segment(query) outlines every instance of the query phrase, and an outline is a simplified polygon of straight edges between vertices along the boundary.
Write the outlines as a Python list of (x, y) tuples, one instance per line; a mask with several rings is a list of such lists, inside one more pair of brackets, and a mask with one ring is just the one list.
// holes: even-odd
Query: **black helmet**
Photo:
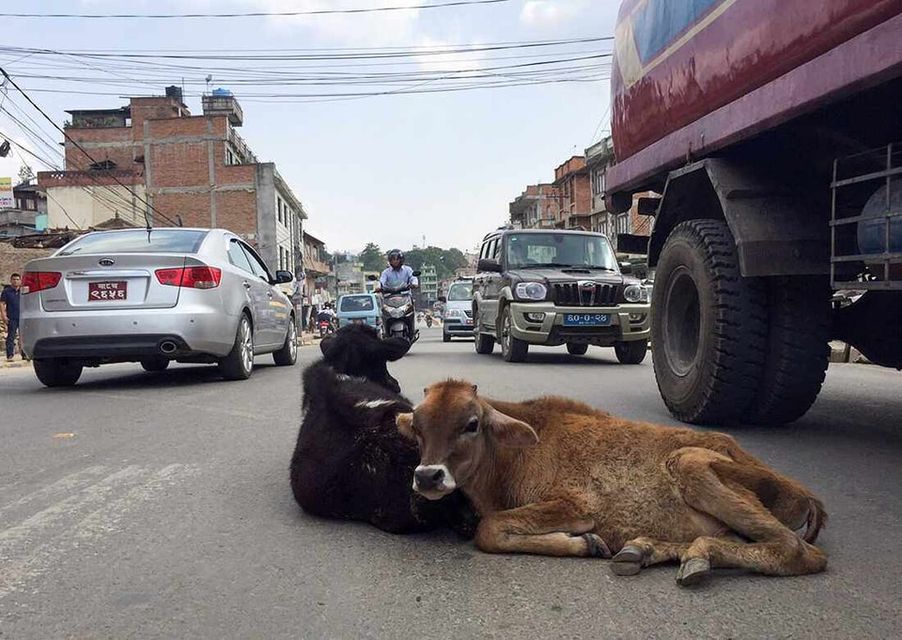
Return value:
[(403, 265), (405, 257), (403, 252), (399, 249), (393, 249), (388, 252), (387, 256), (389, 261), (393, 258), (398, 258)]

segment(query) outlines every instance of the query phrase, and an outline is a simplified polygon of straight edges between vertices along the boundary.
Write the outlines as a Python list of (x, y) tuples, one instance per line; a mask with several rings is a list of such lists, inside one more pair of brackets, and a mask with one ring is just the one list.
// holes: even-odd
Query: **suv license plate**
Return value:
[(127, 300), (127, 281), (106, 281), (104, 282), (92, 282), (88, 283), (88, 302), (100, 301), (123, 300)]
[(611, 318), (610, 314), (564, 314), (563, 323), (564, 326), (607, 326), (611, 324)]

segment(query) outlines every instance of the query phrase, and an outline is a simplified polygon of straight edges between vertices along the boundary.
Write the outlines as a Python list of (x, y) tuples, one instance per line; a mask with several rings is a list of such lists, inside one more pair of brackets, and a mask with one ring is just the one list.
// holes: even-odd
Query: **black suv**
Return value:
[(487, 235), (483, 240), (473, 290), (473, 307), (475, 347), (478, 354), (491, 354), (496, 340), (500, 342), (504, 359), (509, 362), (525, 361), (530, 344), (549, 346), (566, 345), (570, 354), (585, 355), (589, 345), (614, 347), (618, 360), (626, 364), (639, 364), (645, 357), (649, 335), (650, 291), (638, 279), (622, 274), (607, 238), (601, 234), (578, 231), (501, 229)]

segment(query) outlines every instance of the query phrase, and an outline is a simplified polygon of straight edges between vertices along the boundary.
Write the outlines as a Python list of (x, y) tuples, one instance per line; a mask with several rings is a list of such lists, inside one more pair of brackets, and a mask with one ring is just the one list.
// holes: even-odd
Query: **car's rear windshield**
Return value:
[(146, 229), (137, 229), (133, 230), (91, 233), (76, 239), (57, 255), (64, 256), (78, 254), (91, 254), (102, 253), (106, 254), (127, 253), (196, 253), (200, 246), (207, 232), (202, 230), (174, 229), (152, 230), (149, 234)]
[(371, 296), (347, 296), (342, 298), (340, 305), (340, 311), (345, 312), (358, 312), (374, 310), (374, 303)]
[(454, 301), (467, 301), (472, 300), (472, 283), (466, 282), (468, 283), (457, 283), (452, 285), (449, 290), (447, 298), (449, 302)]

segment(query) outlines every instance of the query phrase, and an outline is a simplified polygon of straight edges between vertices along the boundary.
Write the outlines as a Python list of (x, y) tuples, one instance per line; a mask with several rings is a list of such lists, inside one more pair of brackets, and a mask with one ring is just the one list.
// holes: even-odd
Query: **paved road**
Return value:
[[(484, 555), (446, 533), (406, 537), (392, 536), (363, 525), (316, 520), (299, 512), (289, 494), (287, 468), (299, 419), (299, 369), (278, 368), (263, 364), (248, 383), (222, 383), (209, 368), (184, 366), (159, 374), (146, 374), (130, 364), (89, 371), (75, 390), (43, 390), (27, 369), (0, 373), (0, 638), (374, 637), (393, 638), (902, 638), (902, 567), (896, 546), (902, 538), (902, 374), (862, 365), (832, 366), (825, 391), (808, 417), (789, 429), (755, 429), (736, 433), (748, 449), (817, 490), (832, 516), (821, 542), (831, 557), (828, 572), (814, 577), (778, 579), (731, 573), (695, 591), (676, 587), (674, 566), (651, 569), (634, 578), (614, 578), (603, 560)], [(537, 351), (526, 365), (506, 365), (499, 358), (474, 355), (471, 343), (442, 344), (435, 328), (393, 369), (412, 398), (419, 399), (423, 385), (447, 375), (466, 376), (491, 395), (513, 397), (563, 391), (607, 410), (639, 419), (672, 423), (658, 399), (650, 365), (618, 367), (611, 351), (593, 349), (582, 359), (555, 350)], [(318, 355), (316, 347), (300, 350), (305, 363)]]

